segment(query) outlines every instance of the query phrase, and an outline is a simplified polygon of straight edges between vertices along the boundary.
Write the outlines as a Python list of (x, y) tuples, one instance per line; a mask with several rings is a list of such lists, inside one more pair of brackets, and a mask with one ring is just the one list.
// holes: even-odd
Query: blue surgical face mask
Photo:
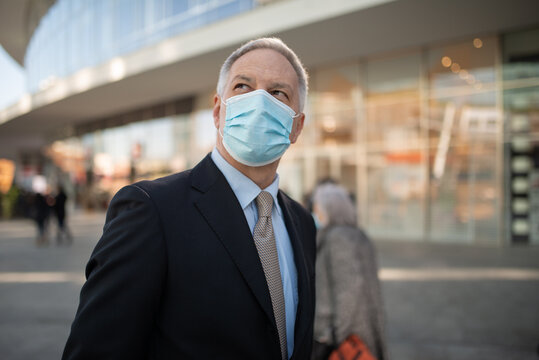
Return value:
[(226, 107), (226, 116), (223, 134), (223, 144), (228, 153), (237, 161), (248, 166), (262, 166), (273, 162), (280, 158), (291, 144), (289, 138), (293, 123), (293, 118), (298, 117), (292, 109), (272, 96), (264, 90), (260, 89), (248, 93), (232, 97), (223, 102)]

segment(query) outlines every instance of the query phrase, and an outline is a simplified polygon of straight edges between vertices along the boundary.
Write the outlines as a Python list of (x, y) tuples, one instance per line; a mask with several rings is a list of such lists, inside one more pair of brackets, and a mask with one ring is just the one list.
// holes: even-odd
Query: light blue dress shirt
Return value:
[[(297, 272), (295, 264), (293, 250), (287, 230), (284, 221), (282, 211), (279, 205), (277, 197), (279, 181), (278, 174), (272, 184), (263, 190), (269, 192), (273, 198), (272, 220), (281, 273), (281, 278), (283, 286), (285, 302), (287, 341), (288, 359), (292, 355), (294, 347), (294, 332), (298, 301)], [(223, 174), (231, 187), (243, 210), (251, 232), (252, 234), (258, 219), (258, 212), (255, 199), (262, 190), (251, 180), (231, 165), (224, 159), (215, 147), (210, 156), (218, 168)]]

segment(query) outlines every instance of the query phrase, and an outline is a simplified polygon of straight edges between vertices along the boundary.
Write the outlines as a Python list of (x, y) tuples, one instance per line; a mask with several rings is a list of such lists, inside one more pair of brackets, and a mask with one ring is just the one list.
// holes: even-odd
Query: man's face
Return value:
[[(238, 95), (247, 93), (255, 90), (263, 89), (280, 101), (292, 108), (296, 114), (299, 113), (299, 103), (298, 78), (292, 66), (284, 56), (274, 50), (268, 49), (257, 49), (247, 53), (235, 61), (230, 70), (228, 78), (224, 88), (222, 101), (226, 101), (229, 98)], [(219, 95), (215, 95), (213, 113), (215, 127), (222, 133), (225, 124), (226, 112), (226, 106), (221, 103), (221, 99)], [(303, 127), (304, 119), (304, 115), (302, 112), (294, 121), (292, 129), (289, 137), (291, 143), (295, 143)], [(221, 136), (217, 136), (217, 145), (220, 150), (223, 149)]]

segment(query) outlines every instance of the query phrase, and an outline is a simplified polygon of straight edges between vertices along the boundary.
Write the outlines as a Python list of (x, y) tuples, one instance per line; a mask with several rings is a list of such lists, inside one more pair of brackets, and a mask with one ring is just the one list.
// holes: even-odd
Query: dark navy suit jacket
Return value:
[[(269, 292), (255, 245), (242, 209), (228, 183), (208, 155), (194, 169), (153, 181), (146, 181), (125, 187), (116, 194), (109, 207), (102, 237), (93, 252), (86, 269), (87, 280), (81, 291), (80, 303), (62, 359), (281, 359), (279, 339), (273, 314)], [(280, 191), (278, 197), (293, 248), (298, 277), (299, 300), (294, 337), (296, 342), (292, 359), (309, 359), (312, 345), (314, 305), (315, 226), (309, 213)]]

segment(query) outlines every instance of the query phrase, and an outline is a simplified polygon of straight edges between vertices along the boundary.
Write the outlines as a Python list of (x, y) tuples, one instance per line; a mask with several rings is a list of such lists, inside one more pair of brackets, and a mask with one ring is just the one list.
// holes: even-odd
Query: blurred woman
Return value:
[(313, 359), (326, 359), (332, 349), (336, 347), (351, 334), (356, 334), (365, 343), (372, 354), (379, 360), (388, 360), (384, 330), (384, 312), (378, 276), (375, 249), (365, 233), (357, 227), (355, 208), (349, 194), (344, 188), (332, 183), (325, 183), (317, 187), (313, 193), (313, 215), (318, 226), (316, 276), (316, 310), (315, 314)]

